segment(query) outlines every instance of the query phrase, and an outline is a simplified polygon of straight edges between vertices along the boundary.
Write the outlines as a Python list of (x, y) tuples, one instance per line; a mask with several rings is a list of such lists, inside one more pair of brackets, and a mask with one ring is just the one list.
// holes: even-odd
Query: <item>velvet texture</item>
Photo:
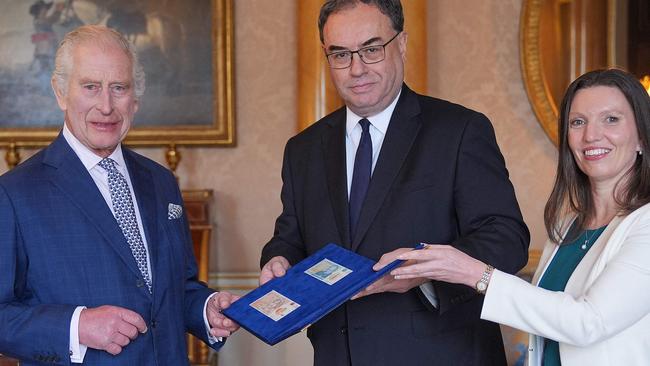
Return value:
[[(330, 243), (309, 257), (303, 260), (288, 270), (285, 276), (274, 279), (247, 294), (222, 312), (228, 317), (234, 320), (250, 332), (268, 344), (273, 345), (296, 333), (315, 322), (336, 308), (357, 293), (402, 263), (403, 261), (397, 260), (376, 272), (372, 268), (375, 262), (333, 243)], [(275, 320), (250, 305), (271, 291), (275, 291), (298, 304), (299, 306), (279, 320)], [(329, 284), (307, 273), (309, 269), (325, 258), (352, 271), (334, 283)], [(327, 279), (327, 274), (322, 275)]]

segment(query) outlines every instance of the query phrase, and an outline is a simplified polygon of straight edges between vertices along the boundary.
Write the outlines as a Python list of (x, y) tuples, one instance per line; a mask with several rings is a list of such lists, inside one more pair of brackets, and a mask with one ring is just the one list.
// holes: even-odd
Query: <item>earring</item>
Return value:
[(641, 150), (637, 150), (637, 154), (640, 156), (643, 155), (643, 151)]

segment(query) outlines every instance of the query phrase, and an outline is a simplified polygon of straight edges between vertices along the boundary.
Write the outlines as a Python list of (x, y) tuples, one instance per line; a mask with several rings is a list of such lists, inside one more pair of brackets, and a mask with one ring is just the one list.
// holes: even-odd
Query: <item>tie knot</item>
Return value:
[(364, 119), (359, 120), (359, 124), (361, 125), (363, 132), (369, 132), (369, 127), (370, 123), (368, 119), (362, 118)]
[(97, 164), (108, 172), (112, 172), (117, 171), (116, 166), (115, 167), (116, 162), (113, 159), (109, 158), (104, 158)]

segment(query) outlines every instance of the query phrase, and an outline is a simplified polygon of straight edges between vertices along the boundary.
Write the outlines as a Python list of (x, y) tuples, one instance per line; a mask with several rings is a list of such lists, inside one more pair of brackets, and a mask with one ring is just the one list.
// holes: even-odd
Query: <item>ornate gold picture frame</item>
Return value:
[[(0, 15), (0, 20), (11, 16), (13, 24), (0, 34), (0, 130), (0, 147), (36, 147), (45, 146), (56, 137), (63, 121), (63, 112), (38, 114), (30, 120), (21, 120), (19, 113), (23, 111), (29, 112), (49, 102), (49, 107), (56, 106), (55, 98), (49, 89), (49, 76), (53, 62), (53, 51), (65, 25), (70, 29), (82, 24), (95, 23), (104, 24), (118, 29), (136, 44), (147, 76), (147, 88), (134, 124), (125, 142), (133, 146), (213, 145), (231, 146), (235, 144), (233, 69), (233, 35), (232, 0), (128, 0), (98, 1), (90, 0), (60, 1), (38, 1), (10, 0), (9, 14), (13, 8), (14, 14)], [(29, 59), (26, 64), (9, 64), (17, 58), (7, 54), (21, 54)], [(57, 119), (43, 123), (42, 116)], [(149, 113), (143, 111), (143, 106), (149, 106)], [(12, 35), (19, 34), (22, 28), (22, 39)], [(29, 77), (41, 78), (35, 81)]]
[(523, 77), (528, 97), (531, 103), (534, 112), (537, 117), (540, 124), (551, 141), (556, 145), (558, 141), (557, 121), (558, 109), (551, 99), (550, 92), (543, 73), (541, 52), (540, 47), (540, 27), (542, 12), (542, 5), (545, 0), (526, 0), (523, 4), (520, 25), (520, 59)]
[(625, 0), (524, 0), (522, 8), (520, 27), (520, 55), (523, 77), (529, 99), (539, 122), (550, 139), (557, 145), (558, 138), (557, 123), (559, 106), (566, 89), (573, 80), (588, 71), (610, 67), (616, 67), (626, 69), (642, 80), (647, 73), (646, 63), (643, 55), (638, 51), (643, 43), (636, 34), (643, 34), (647, 21), (637, 7), (638, 3)]

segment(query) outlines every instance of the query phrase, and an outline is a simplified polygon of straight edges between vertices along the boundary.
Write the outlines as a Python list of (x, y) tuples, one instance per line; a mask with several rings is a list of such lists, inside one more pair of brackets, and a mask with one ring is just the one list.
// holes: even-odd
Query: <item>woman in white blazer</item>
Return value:
[(390, 273), (398, 279), (422, 277), (476, 287), (477, 291), (485, 294), (481, 318), (530, 332), (529, 365), (627, 365), (650, 365), (650, 203), (650, 149), (650, 97), (635, 77), (621, 70), (610, 69), (590, 72), (580, 77), (570, 85), (562, 103), (559, 121), (559, 160), (555, 185), (545, 208), (545, 222), (550, 239), (546, 244), (532, 285), (521, 279), (493, 268), (448, 245), (429, 245), (426, 250), (392, 252), (378, 262), (377, 269), (396, 257), (410, 262)]

